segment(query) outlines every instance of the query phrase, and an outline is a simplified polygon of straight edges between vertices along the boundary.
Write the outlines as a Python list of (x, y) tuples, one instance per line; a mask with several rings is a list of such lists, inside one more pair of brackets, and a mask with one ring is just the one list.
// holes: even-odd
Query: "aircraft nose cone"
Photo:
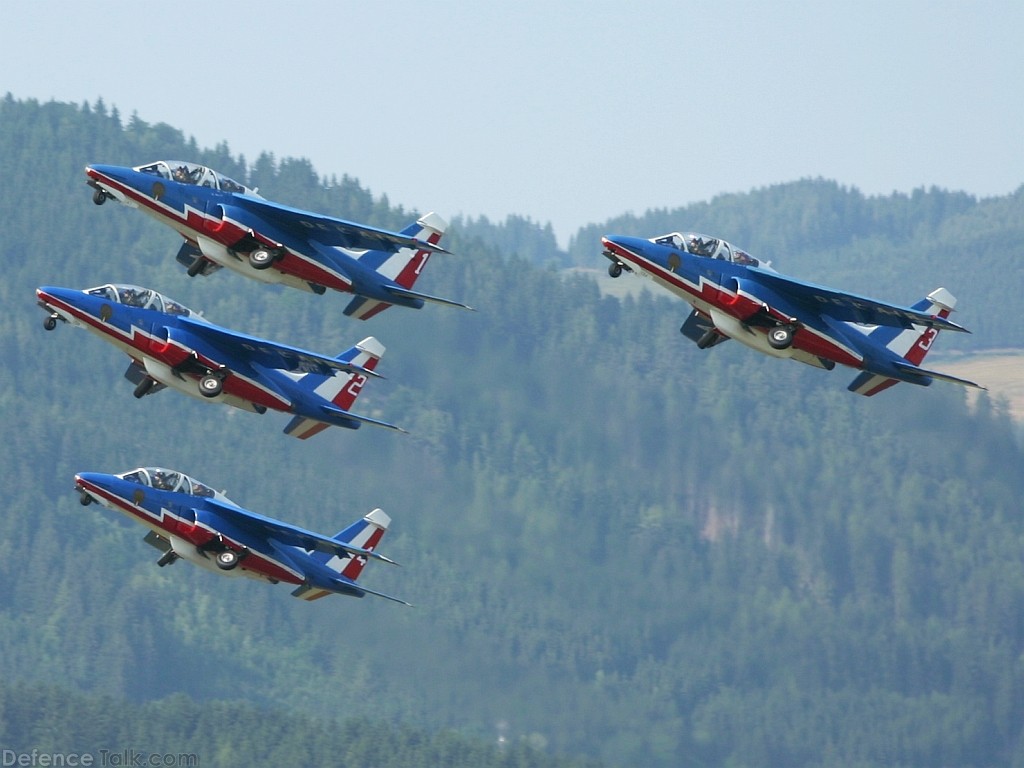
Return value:
[(63, 289), (51, 286), (41, 286), (36, 289), (37, 299), (48, 303), (52, 300), (62, 298)]
[(102, 164), (90, 164), (85, 166), (85, 172), (89, 180), (95, 184), (97, 183), (108, 187), (114, 185), (130, 185), (135, 173), (133, 169), (126, 167)]
[(102, 473), (90, 472), (78, 472), (75, 476), (75, 491), (79, 494), (81, 506), (87, 506), (94, 501), (98, 500), (97, 492), (108, 487), (104, 480), (110, 476)]
[(41, 286), (36, 289), (37, 298), (42, 301), (49, 303), (53, 303), (55, 301), (76, 304), (76, 297), (82, 293), (81, 291), (66, 288), (51, 286)]
[(105, 176), (106, 177), (111, 177), (115, 176), (117, 171), (120, 170), (118, 166), (114, 166), (102, 164), (89, 164), (85, 166), (85, 172), (88, 177), (95, 179)]
[(98, 481), (101, 476), (97, 473), (91, 472), (77, 472), (74, 477), (75, 489), (81, 494), (88, 492), (89, 488), (94, 488), (99, 485)]
[(615, 254), (621, 255), (623, 252), (632, 253), (639, 253), (648, 241), (636, 237), (617, 235), (602, 236), (602, 242), (605, 248)]

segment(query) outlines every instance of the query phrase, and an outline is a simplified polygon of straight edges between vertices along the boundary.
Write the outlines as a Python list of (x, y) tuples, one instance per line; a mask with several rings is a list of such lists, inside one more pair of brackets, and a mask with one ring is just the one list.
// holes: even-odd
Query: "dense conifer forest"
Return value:
[[(827, 180), (804, 180), (585, 227), (561, 250), (548, 226), (520, 218), (455, 220), (444, 242), (455, 255), (434, 257), (417, 287), (479, 308), (392, 309), (364, 324), (342, 316), (347, 299), (261, 286), (230, 273), (190, 279), (173, 259), (181, 240), (170, 229), (120, 205), (93, 206), (82, 168), (88, 161), (134, 165), (159, 158), (199, 161), (258, 188), (268, 199), (395, 229), (417, 217), (348, 177), (322, 177), (305, 159), (233, 156), (228, 146), (200, 148), (178, 128), (123, 115), (108, 105), (19, 102), (8, 95), (0, 104), (3, 321), (0, 336), (0, 456), (4, 485), (0, 516), (0, 746), (91, 750), (102, 736), (161, 751), (207, 751), (210, 764), (346, 764), (407, 765), (788, 765), (1024, 765), (1024, 483), (1020, 435), (1001, 400), (983, 393), (973, 406), (955, 385), (901, 386), (872, 399), (847, 393), (852, 370), (823, 371), (767, 358), (732, 343), (701, 352), (677, 332), (688, 308), (658, 291), (611, 297), (569, 266), (604, 268), (599, 234), (697, 230), (724, 237), (796, 276), (907, 304), (943, 284), (962, 301), (956, 319), (975, 333), (941, 335), (934, 355), (1020, 346), (1024, 192), (988, 200), (936, 189), (871, 198)], [(127, 281), (156, 288), (228, 327), (334, 355), (370, 333), (387, 345), (378, 380), (367, 385), (358, 410), (400, 424), (412, 434), (332, 429), (306, 443), (281, 435), (286, 416), (245, 414), (166, 392), (137, 401), (122, 376), (128, 358), (79, 328), (44, 331), (32, 291), (41, 284), (81, 287)], [(142, 528), (98, 507), (81, 507), (71, 489), (76, 470), (122, 471), (141, 465), (173, 466), (215, 486), (248, 508), (329, 534), (378, 505), (395, 521), (380, 549), (404, 567), (369, 566), (366, 585), (410, 600), (412, 609), (369, 598), (298, 602), (282, 587), (219, 578), (183, 563), (158, 569)]]

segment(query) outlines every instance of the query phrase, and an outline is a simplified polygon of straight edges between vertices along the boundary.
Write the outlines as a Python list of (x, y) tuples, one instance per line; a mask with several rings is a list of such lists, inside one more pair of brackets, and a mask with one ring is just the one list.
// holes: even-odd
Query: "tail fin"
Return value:
[[(447, 227), (447, 222), (438, 214), (431, 212), (422, 217), (401, 231), (401, 234), (423, 240), (433, 245), (437, 245)], [(393, 278), (396, 283), (404, 288), (411, 289), (415, 283), (430, 257), (431, 252), (426, 250), (419, 250), (405, 256), (406, 262), (398, 274)]]
[[(367, 380), (365, 374), (355, 373), (340, 373), (330, 376), (314, 373), (308, 373), (299, 378), (299, 385), (331, 403), (340, 411), (349, 411), (356, 400)], [(338, 356), (337, 360), (358, 365), (370, 371), (374, 371), (386, 348), (373, 336), (364, 339)], [(302, 439), (307, 439), (326, 429), (329, 425), (321, 421), (296, 415), (283, 430), (286, 434)]]
[[(375, 293), (371, 291), (366, 295), (357, 295), (344, 310), (345, 315), (364, 320), (376, 315), (395, 302), (419, 309), (427, 301), (464, 307), (461, 303), (416, 292), (412, 289), (432, 254), (431, 250), (404, 248), (394, 253), (381, 251), (369, 251), (358, 258), (360, 262), (393, 283)], [(400, 234), (412, 237), (436, 246), (447, 227), (447, 222), (438, 214), (430, 212), (402, 230)]]
[[(939, 333), (939, 328), (915, 326), (906, 329), (890, 326), (878, 326), (868, 334), (872, 340), (886, 347), (915, 367), (920, 366)], [(955, 308), (957, 300), (946, 288), (938, 288), (930, 293), (927, 297), (913, 305), (913, 309), (943, 318), (947, 318)], [(867, 396), (872, 396), (889, 388), (902, 380), (868, 372), (863, 372), (847, 387), (850, 391)], [(931, 383), (926, 379), (920, 383)]]
[[(331, 538), (342, 543), (372, 551), (378, 546), (392, 520), (388, 515), (378, 508), (369, 513), (360, 520), (341, 531)], [(342, 555), (311, 551), (310, 556), (315, 560), (333, 571), (343, 580), (354, 582), (359, 578), (367, 561), (365, 556)], [(308, 601), (318, 599), (332, 593), (331, 590), (305, 585), (293, 591), (292, 595)]]

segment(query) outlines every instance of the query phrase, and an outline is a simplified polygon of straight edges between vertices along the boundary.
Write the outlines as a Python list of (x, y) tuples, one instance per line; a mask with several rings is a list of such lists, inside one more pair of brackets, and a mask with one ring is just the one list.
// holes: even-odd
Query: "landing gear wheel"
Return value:
[(49, 315), (44, 321), (44, 327), (47, 331), (51, 331), (55, 329), (57, 322), (57, 318), (53, 315)]
[(222, 392), (223, 384), (222, 379), (213, 374), (209, 374), (202, 377), (199, 381), (199, 388), (200, 392), (204, 397), (211, 398), (218, 396)]
[(215, 560), (217, 567), (223, 570), (232, 570), (237, 566), (240, 559), (238, 553), (233, 550), (224, 550), (216, 554)]
[(609, 265), (608, 272), (609, 276), (613, 278), (618, 278), (622, 274), (623, 268), (622, 264), (618, 262), (613, 262)]
[(794, 334), (796, 329), (790, 325), (780, 325), (774, 327), (768, 331), (767, 338), (769, 345), (775, 349), (780, 350), (787, 349), (792, 345)]
[(102, 189), (96, 188), (93, 194), (92, 199), (95, 204), (99, 206), (104, 204), (108, 196)]
[(249, 253), (249, 262), (253, 269), (262, 270), (269, 268), (278, 257), (277, 253), (266, 248), (258, 248)]
[(82, 492), (79, 497), (79, 503), (83, 506), (89, 506), (93, 500), (91, 496), (84, 492)]

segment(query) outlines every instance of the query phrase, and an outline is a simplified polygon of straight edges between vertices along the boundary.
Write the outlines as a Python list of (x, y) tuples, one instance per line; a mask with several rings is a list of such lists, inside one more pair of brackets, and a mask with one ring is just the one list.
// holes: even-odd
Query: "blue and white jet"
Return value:
[(88, 165), (85, 170), (97, 206), (111, 199), (146, 213), (177, 231), (185, 240), (176, 257), (191, 275), (207, 275), (223, 267), (266, 283), (277, 283), (323, 295), (326, 289), (355, 294), (344, 314), (366, 320), (392, 305), (420, 308), (428, 301), (468, 309), (468, 305), (412, 290), (432, 254), (449, 252), (437, 245), (448, 224), (436, 213), (428, 213), (398, 233), (269, 202), (253, 190), (205, 166), (183, 161), (157, 161), (132, 168), (109, 165)]
[(309, 601), (333, 594), (360, 597), (369, 594), (409, 605), (403, 600), (366, 588), (356, 583), (369, 559), (395, 564), (392, 560), (375, 551), (390, 523), (390, 517), (378, 508), (331, 538), (245, 509), (211, 487), (177, 471), (155, 467), (144, 467), (120, 474), (79, 472), (74, 479), (82, 506), (97, 502), (150, 528), (144, 540), (162, 552), (156, 563), (162, 567), (181, 559), (226, 576), (245, 576), (273, 584), (282, 583), (297, 585), (291, 595)]
[(909, 308), (785, 277), (744, 251), (720, 239), (695, 233), (673, 233), (648, 239), (617, 235), (603, 236), (604, 256), (610, 260), (609, 273), (614, 278), (627, 271), (649, 278), (694, 307), (680, 330), (703, 350), (732, 338), (762, 353), (830, 370), (838, 363), (862, 371), (847, 388), (856, 393), (870, 397), (900, 382), (929, 386), (936, 379), (971, 387), (984, 388), (974, 382), (919, 366), (941, 330), (966, 332), (965, 328), (947, 319), (957, 303), (949, 291), (941, 287)]
[(43, 327), (52, 331), (60, 320), (85, 328), (125, 352), (132, 360), (124, 376), (136, 385), (134, 392), (136, 399), (168, 387), (205, 401), (221, 403), (262, 415), (269, 409), (294, 414), (284, 433), (305, 440), (333, 425), (353, 429), (366, 424), (404, 431), (392, 424), (350, 411), (367, 380), (379, 376), (374, 370), (386, 348), (371, 336), (334, 358), (229, 330), (209, 323), (196, 312), (154, 290), (133, 285), (109, 284), (85, 290), (45, 286), (36, 289), (38, 304), (48, 312)]

